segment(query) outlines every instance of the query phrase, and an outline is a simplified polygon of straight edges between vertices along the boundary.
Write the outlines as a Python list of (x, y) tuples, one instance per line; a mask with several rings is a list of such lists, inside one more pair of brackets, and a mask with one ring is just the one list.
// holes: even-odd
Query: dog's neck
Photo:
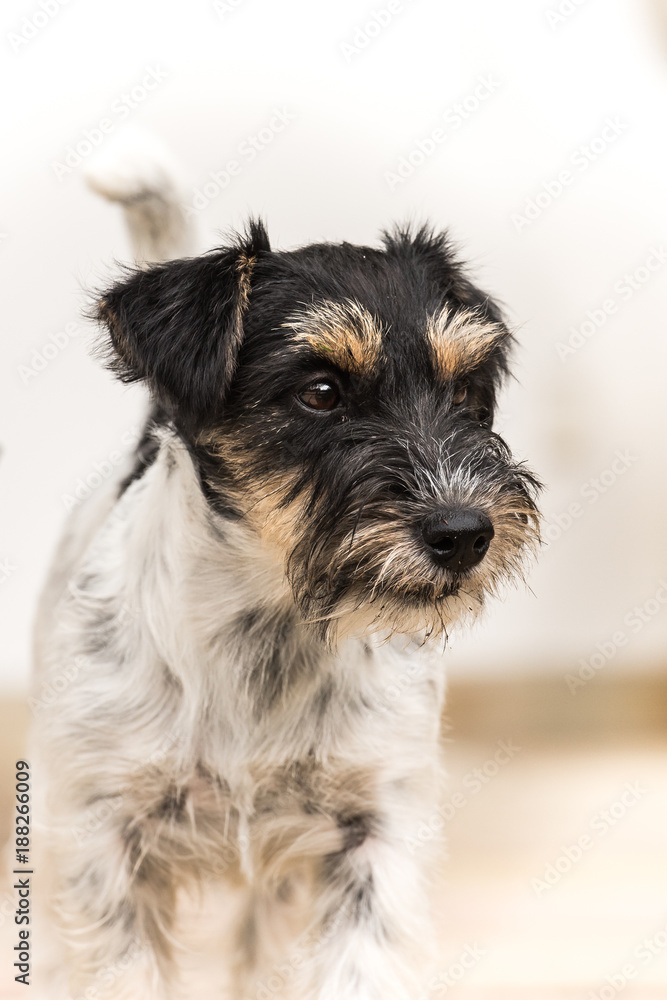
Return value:
[[(211, 698), (221, 671), (237, 673), (237, 689), (247, 693), (256, 684), (255, 701), (261, 687), (264, 701), (278, 694), (278, 689), (317, 668), (321, 677), (324, 663), (341, 659), (325, 646), (316, 629), (304, 622), (295, 604), (279, 553), (260, 539), (254, 529), (242, 520), (226, 519), (213, 511), (203, 494), (196, 467), (186, 446), (176, 436), (164, 435), (154, 464), (132, 488), (126, 501), (133, 511), (125, 526), (124, 550), (127, 562), (125, 603), (141, 617), (139, 641), (152, 646), (156, 655), (185, 687), (199, 686), (200, 697)], [(342, 644), (345, 650), (368, 647), (364, 640), (350, 639)]]

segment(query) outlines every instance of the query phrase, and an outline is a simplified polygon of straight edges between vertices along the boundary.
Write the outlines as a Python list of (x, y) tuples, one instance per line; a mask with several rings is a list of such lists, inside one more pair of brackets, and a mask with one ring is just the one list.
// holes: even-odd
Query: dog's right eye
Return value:
[(468, 388), (466, 384), (463, 383), (455, 386), (452, 398), (453, 405), (457, 407), (466, 402), (468, 395)]
[(309, 409), (321, 411), (333, 410), (340, 403), (340, 394), (336, 386), (330, 382), (323, 380), (319, 380), (308, 385), (297, 394), (297, 398), (303, 405)]

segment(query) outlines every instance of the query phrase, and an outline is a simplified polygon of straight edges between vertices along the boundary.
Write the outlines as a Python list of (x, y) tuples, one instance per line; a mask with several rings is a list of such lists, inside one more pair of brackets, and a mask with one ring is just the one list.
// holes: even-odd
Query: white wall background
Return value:
[[(667, 668), (667, 589), (666, 505), (667, 355), (665, 292), (667, 285), (667, 34), (663, 7), (640, 0), (378, 0), (374, 2), (271, 0), (68, 0), (5, 0), (0, 17), (2, 125), (0, 273), (2, 277), (0, 600), (0, 686), (7, 689), (28, 683), (30, 622), (37, 592), (65, 515), (63, 497), (118, 449), (141, 415), (142, 393), (117, 386), (89, 355), (90, 330), (80, 318), (85, 288), (100, 282), (130, 251), (119, 212), (85, 190), (81, 163), (59, 178), (54, 165), (106, 117), (116, 135), (128, 127), (147, 127), (165, 138), (183, 163), (191, 196), (232, 158), (241, 162), (241, 172), (207, 202), (200, 215), (202, 249), (251, 212), (265, 215), (274, 244), (283, 247), (320, 239), (372, 242), (391, 220), (426, 219), (451, 228), (484, 285), (503, 299), (518, 330), (517, 379), (503, 401), (500, 430), (549, 485), (544, 504), (551, 540), (529, 582), (491, 610), (472, 638), (457, 639), (449, 660), (454, 671), (573, 671), (601, 645), (609, 657), (608, 670)], [(276, 108), (294, 118), (251, 162), (240, 145), (269, 123)], [(435, 130), (443, 139), (403, 182), (391, 185), (386, 177)], [(593, 313), (599, 323), (606, 302), (611, 313), (565, 358), (557, 350)], [(81, 331), (37, 372), (44, 347), (71, 322)], [(532, 222), (521, 226), (516, 217), (540, 194)], [(150, 70), (161, 79), (150, 92), (135, 91)], [(481, 101), (473, 96), (482, 79), (491, 93)], [(564, 169), (572, 180), (559, 192), (555, 181)]]

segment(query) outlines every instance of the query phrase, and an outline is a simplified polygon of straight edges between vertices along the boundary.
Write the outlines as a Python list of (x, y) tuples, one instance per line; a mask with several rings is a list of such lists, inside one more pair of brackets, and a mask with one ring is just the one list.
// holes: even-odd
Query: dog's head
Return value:
[(168, 411), (199, 466), (203, 490), (214, 511), (241, 518), (284, 565), (297, 603), (305, 619), (321, 622), (325, 635), (366, 630), (437, 633), (482, 604), (485, 595), (520, 571), (525, 555), (537, 538), (536, 479), (513, 459), (505, 443), (492, 429), (495, 395), (506, 371), (511, 336), (496, 305), (469, 281), (444, 237), (426, 229), (385, 234), (383, 249), (324, 243), (289, 252), (272, 252), (263, 226), (255, 223), (232, 245), (194, 259), (175, 261), (137, 272), (105, 293), (98, 314), (111, 331), (113, 367), (124, 381), (145, 380)]

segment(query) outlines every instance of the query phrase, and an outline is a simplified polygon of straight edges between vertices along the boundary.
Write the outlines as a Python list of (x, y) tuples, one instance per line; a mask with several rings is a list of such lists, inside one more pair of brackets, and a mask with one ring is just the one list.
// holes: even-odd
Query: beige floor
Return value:
[[(453, 737), (449, 752), (449, 792), (453, 815), (445, 828), (450, 850), (438, 903), (439, 969), (425, 981), (426, 1000), (574, 1000), (665, 1000), (667, 996), (667, 733), (653, 725), (640, 740), (627, 731), (614, 743), (595, 732), (587, 740), (563, 723), (564, 740), (542, 739), (531, 724), (520, 726), (521, 715), (508, 711), (487, 714), (482, 724), (470, 724), (471, 714), (458, 726), (456, 706), (453, 711)], [(0, 706), (0, 807), (8, 832), (11, 762), (21, 754), (26, 714), (19, 706)], [(12, 984), (13, 922), (0, 907), (0, 999), (26, 996), (24, 988)], [(500, 754), (501, 765), (494, 761), (501, 739), (519, 750)], [(577, 858), (576, 842), (586, 845)], [(550, 864), (550, 875), (553, 886), (544, 881)], [(470, 967), (463, 975), (462, 955)], [(564, 870), (556, 882), (556, 867)]]
[[(609, 1000), (619, 994), (644, 1000), (667, 996), (667, 743), (590, 748), (524, 747), (454, 818), (448, 828), (450, 849), (447, 870), (448, 884), (441, 897), (440, 939), (443, 943), (443, 966), (472, 941), (486, 952), (462, 982), (455, 995), (462, 1000), (537, 1000), (598, 997)], [(454, 787), (465, 772), (478, 765), (493, 748), (479, 743), (458, 744), (451, 756), (451, 779)], [(544, 878), (549, 864), (570, 870), (549, 872), (553, 886)], [(578, 857), (576, 843), (586, 835), (585, 848)], [(654, 957), (641, 944), (646, 938), (653, 943)], [(631, 964), (624, 976), (633, 978), (624, 986), (622, 969)]]

